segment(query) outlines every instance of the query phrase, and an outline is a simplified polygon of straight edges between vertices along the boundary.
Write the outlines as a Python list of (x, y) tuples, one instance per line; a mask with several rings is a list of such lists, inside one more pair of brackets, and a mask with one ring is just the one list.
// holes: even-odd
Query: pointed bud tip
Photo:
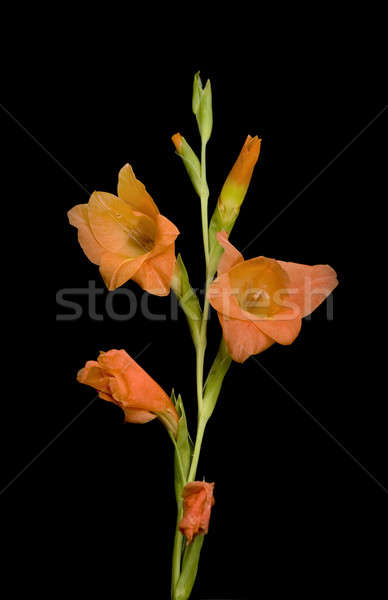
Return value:
[(171, 138), (173, 142), (178, 153), (180, 153), (182, 142), (182, 137), (180, 133), (175, 133)]
[(263, 139), (259, 138), (256, 134), (253, 138), (252, 136), (248, 134), (243, 146), (243, 150), (253, 155), (256, 153), (259, 154), (262, 140)]
[(249, 185), (252, 176), (253, 170), (259, 158), (261, 147), (261, 139), (257, 136), (251, 137), (253, 136), (248, 135), (244, 143), (239, 156), (230, 173), (228, 178), (243, 185)]

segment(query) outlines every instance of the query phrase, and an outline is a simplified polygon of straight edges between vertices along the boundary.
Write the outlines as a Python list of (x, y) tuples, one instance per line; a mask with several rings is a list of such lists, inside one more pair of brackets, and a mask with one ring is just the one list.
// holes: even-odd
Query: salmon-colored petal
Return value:
[(126, 422), (137, 423), (146, 423), (157, 417), (171, 434), (176, 438), (179, 418), (175, 407), (171, 399), (157, 383), (123, 350), (111, 350), (105, 353), (101, 352), (97, 361), (89, 361), (78, 374), (77, 381), (91, 386), (98, 390), (101, 398), (117, 405), (124, 411)]
[(265, 334), (253, 323), (249, 321), (244, 321), (226, 317), (220, 314), (219, 318), (225, 340), (232, 359), (237, 362), (242, 363), (251, 356), (262, 352), (271, 346), (275, 341)]
[(157, 216), (159, 212), (157, 207), (151, 196), (147, 192), (144, 184), (137, 180), (130, 164), (126, 164), (119, 172), (118, 187), (118, 196), (127, 203), (135, 210), (147, 215), (153, 219)]
[(78, 240), (82, 249), (89, 260), (95, 264), (100, 264), (101, 255), (104, 251), (104, 249), (97, 241), (90, 227), (88, 216), (88, 204), (81, 204), (75, 206), (67, 212), (70, 224), (78, 229)]
[(140, 424), (143, 424), (151, 421), (155, 419), (156, 415), (144, 410), (124, 408), (125, 422)]
[(106, 286), (111, 291), (116, 289), (124, 284), (129, 280), (132, 279), (143, 263), (146, 259), (147, 255), (139, 256), (141, 257), (131, 259), (121, 255), (108, 252), (104, 252), (101, 258), (100, 271)]
[(163, 412), (168, 408), (172, 408), (176, 412), (171, 400), (161, 387), (123, 350), (111, 350), (106, 353), (102, 352), (98, 358), (98, 363), (112, 378), (110, 382), (110, 388), (115, 399), (124, 408), (134, 408), (140, 410), (145, 410), (151, 412)]
[(277, 318), (261, 320), (255, 320), (254, 323), (262, 332), (277, 342), (283, 345), (290, 345), (296, 338), (300, 331), (302, 321), (300, 317), (294, 318), (290, 318), (292, 311), (289, 314), (285, 313), (282, 320), (278, 314)]
[(228, 273), (224, 273), (215, 279), (209, 288), (208, 293), (209, 302), (218, 313), (237, 319), (245, 320), (247, 313), (241, 309), (237, 301), (230, 283), (230, 281)]
[(116, 405), (118, 405), (119, 404), (115, 401), (111, 395), (103, 392), (99, 392), (98, 396), (102, 399), (106, 401), (110, 402)]
[(143, 214), (135, 213), (125, 201), (112, 194), (104, 192), (93, 192), (88, 204), (88, 214), (90, 226), (96, 239), (107, 251), (124, 255), (128, 257), (134, 258), (152, 250), (155, 241), (156, 231), (155, 221)]
[(218, 275), (228, 272), (232, 267), (244, 261), (242, 254), (228, 241), (228, 235), (226, 231), (222, 231), (218, 233), (217, 232), (216, 236), (218, 243), (225, 249), (219, 261), (218, 266)]
[(154, 253), (158, 253), (162, 247), (169, 246), (175, 241), (180, 232), (177, 228), (172, 222), (162, 215), (158, 215), (156, 219), (156, 232)]
[(175, 253), (175, 245), (173, 242), (167, 249), (155, 256), (146, 259), (133, 276), (132, 279), (146, 291), (152, 294), (160, 296), (167, 296), (170, 292), (171, 282), (174, 270), (176, 260)]
[(77, 381), (90, 386), (101, 392), (109, 393), (110, 390), (109, 387), (108, 379), (103, 371), (97, 361), (88, 361), (82, 369), (78, 372), (77, 377)]
[(179, 528), (182, 534), (186, 537), (188, 546), (192, 541), (196, 535), (203, 535), (208, 533), (211, 510), (215, 502), (213, 497), (214, 483), (208, 483), (203, 481), (189, 482), (184, 488), (182, 495), (183, 501), (183, 516), (179, 524)]
[(321, 265), (311, 266), (289, 262), (281, 261), (277, 261), (288, 274), (290, 281), (289, 285), (290, 289), (289, 297), (290, 301), (290, 305), (295, 304), (301, 310), (302, 316), (306, 316), (310, 314), (328, 297), (338, 284), (337, 275), (335, 271), (328, 265)]

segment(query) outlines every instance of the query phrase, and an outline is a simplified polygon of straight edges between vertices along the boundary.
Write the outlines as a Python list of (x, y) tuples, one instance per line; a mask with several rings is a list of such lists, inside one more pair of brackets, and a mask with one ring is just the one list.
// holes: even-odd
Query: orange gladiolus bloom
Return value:
[(126, 164), (119, 172), (118, 187), (118, 196), (104, 192), (93, 192), (88, 203), (75, 206), (68, 213), (70, 223), (78, 229), (78, 240), (87, 257), (94, 263), (100, 266), (100, 272), (108, 289), (112, 291), (132, 279), (148, 292), (160, 296), (168, 295), (175, 264), (175, 240), (179, 233), (178, 229), (166, 218), (161, 215), (156, 205), (142, 183), (137, 180), (130, 165)]
[(211, 304), (217, 310), (226, 343), (233, 360), (242, 363), (250, 356), (262, 352), (276, 342), (285, 345), (291, 344), (300, 332), (302, 318), (315, 310), (330, 294), (338, 284), (335, 271), (328, 265), (310, 266), (260, 257), (244, 261), (242, 254), (228, 241), (226, 232), (219, 232), (216, 237), (225, 250), (218, 265), (218, 276), (209, 289), (208, 296)]
[(111, 350), (107, 352), (101, 352), (97, 361), (88, 361), (85, 366), (78, 372), (77, 380), (98, 390), (100, 398), (116, 404), (123, 409), (126, 422), (137, 423), (146, 423), (158, 417), (176, 438), (178, 414), (170, 398), (163, 390), (124, 350)]
[(183, 500), (183, 516), (180, 522), (179, 527), (180, 531), (187, 539), (187, 545), (190, 544), (195, 536), (208, 533), (211, 509), (215, 502), (213, 497), (214, 483), (208, 483), (201, 481), (196, 481), (187, 484), (184, 489), (182, 494)]

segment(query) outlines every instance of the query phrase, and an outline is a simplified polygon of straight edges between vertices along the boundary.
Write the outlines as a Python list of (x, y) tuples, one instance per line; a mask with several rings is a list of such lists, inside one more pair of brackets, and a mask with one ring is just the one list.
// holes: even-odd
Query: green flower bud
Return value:
[(210, 138), (213, 124), (212, 99), (212, 94), (210, 80), (208, 80), (204, 88), (203, 88), (199, 72), (194, 75), (193, 94), (193, 98), (192, 102), (193, 112), (196, 117), (202, 141), (206, 144)]
[(201, 167), (200, 162), (195, 153), (185, 139), (180, 133), (177, 133), (171, 137), (178, 154), (181, 158), (193, 185), (198, 195), (201, 196)]

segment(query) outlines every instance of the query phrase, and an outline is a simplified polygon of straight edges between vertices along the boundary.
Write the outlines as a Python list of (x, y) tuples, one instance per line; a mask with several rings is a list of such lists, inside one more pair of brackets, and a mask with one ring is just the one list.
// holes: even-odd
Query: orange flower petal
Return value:
[(184, 488), (182, 495), (183, 501), (183, 516), (180, 522), (179, 527), (180, 531), (187, 539), (187, 546), (191, 543), (193, 539), (196, 535), (202, 535), (208, 532), (211, 510), (214, 503), (213, 491), (215, 484), (202, 481), (196, 481), (187, 484)]
[(299, 307), (303, 317), (312, 313), (332, 292), (338, 284), (336, 272), (329, 265), (319, 265), (311, 266), (278, 260), (278, 262), (287, 273), (290, 280), (289, 286), (290, 290), (290, 304), (294, 304)]
[[(241, 151), (225, 183), (226, 187), (230, 182), (234, 182), (245, 187), (248, 186), (252, 176), (254, 168), (257, 162), (260, 152), (261, 144), (261, 140), (256, 136), (252, 138), (252, 136), (248, 135), (245, 141)], [(220, 196), (222, 196), (224, 189), (223, 189)]]
[[(245, 320), (247, 313), (241, 309), (236, 299), (231, 286), (228, 273), (224, 273), (215, 279), (209, 288), (208, 293), (209, 302), (218, 313), (237, 319)], [(255, 318), (253, 314), (251, 318)]]
[(123, 350), (111, 350), (105, 353), (101, 352), (98, 358), (98, 363), (106, 374), (110, 376), (110, 387), (111, 393), (116, 402), (124, 409), (130, 408), (150, 412), (163, 412), (167, 410), (172, 411), (176, 415), (175, 409), (170, 398), (158, 384)]
[(91, 230), (88, 217), (88, 204), (81, 204), (75, 206), (67, 212), (70, 224), (78, 229), (78, 240), (82, 249), (89, 260), (93, 263), (98, 265), (100, 262), (101, 256), (104, 251), (104, 249), (97, 241)]
[(150, 257), (142, 263), (140, 267), (131, 278), (146, 291), (152, 294), (160, 296), (167, 296), (170, 292), (171, 281), (173, 274), (176, 260), (175, 253), (175, 244), (172, 244), (162, 252), (156, 255)]
[(88, 204), (88, 214), (90, 226), (96, 239), (107, 251), (124, 255), (128, 257), (134, 258), (148, 252), (153, 248), (156, 232), (155, 222), (149, 217), (139, 213), (135, 213), (125, 201), (111, 194), (104, 192), (93, 192)]
[(222, 231), (218, 233), (217, 232), (216, 236), (218, 243), (225, 249), (219, 261), (218, 268), (218, 275), (222, 274), (228, 271), (233, 267), (241, 262), (244, 262), (243, 256), (228, 240), (228, 235), (226, 231)]
[(220, 314), (219, 318), (225, 340), (232, 359), (237, 362), (242, 363), (252, 355), (262, 352), (271, 346), (275, 341), (266, 335), (253, 323), (249, 321), (244, 321), (226, 317)]
[(175, 241), (180, 232), (174, 224), (168, 219), (162, 215), (158, 215), (156, 219), (156, 227), (155, 248), (155, 252), (158, 252), (162, 247), (169, 246)]
[(104, 252), (101, 258), (100, 271), (108, 290), (112, 291), (121, 286), (133, 277), (146, 259), (148, 255), (144, 255), (133, 259), (122, 255), (109, 252)]
[(282, 315), (282, 319), (278, 314), (273, 319), (255, 320), (254, 323), (262, 332), (277, 342), (283, 345), (289, 345), (296, 339), (301, 329), (302, 321), (300, 317), (289, 319), (288, 320), (286, 315)]
[[(84, 384), (88, 385), (99, 391), (104, 393), (110, 395), (109, 379), (108, 378), (97, 361), (88, 361), (85, 365), (85, 367), (80, 370), (77, 375), (77, 381)], [(112, 398), (109, 399), (112, 401)]]
[(157, 417), (175, 437), (177, 433), (178, 415), (172, 400), (157, 383), (123, 350), (111, 350), (106, 353), (101, 352), (97, 361), (88, 361), (84, 368), (79, 371), (77, 378), (79, 382), (89, 385), (99, 391), (99, 396), (103, 399), (116, 404), (124, 411), (126, 422), (137, 423), (146, 423)]
[(151, 421), (158, 417), (155, 415), (147, 411), (135, 409), (125, 408), (124, 407), (125, 421), (126, 422), (138, 424), (143, 424)]
[(152, 218), (156, 218), (159, 213), (158, 209), (152, 198), (148, 193), (143, 183), (136, 178), (132, 168), (128, 163), (119, 171), (118, 186), (118, 196), (127, 203), (129, 204), (132, 209), (147, 215)]

